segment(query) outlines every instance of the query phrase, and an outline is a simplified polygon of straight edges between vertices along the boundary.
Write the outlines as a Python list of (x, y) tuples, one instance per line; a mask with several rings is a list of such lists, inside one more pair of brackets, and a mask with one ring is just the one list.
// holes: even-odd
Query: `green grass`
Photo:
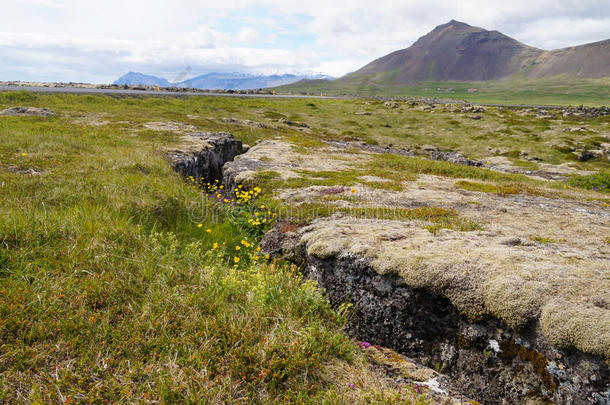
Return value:
[(364, 166), (369, 170), (393, 178), (399, 179), (406, 175), (427, 174), (453, 178), (466, 178), (491, 181), (504, 182), (534, 182), (531, 179), (523, 175), (504, 173), (476, 167), (461, 165), (444, 161), (440, 161), (389, 154), (381, 154), (374, 157), (371, 162)]
[(570, 178), (567, 183), (572, 186), (597, 191), (601, 193), (610, 193), (610, 170), (603, 170), (598, 173), (586, 176), (575, 175)]
[[(275, 90), (281, 93), (301, 94), (348, 95), (372, 96), (410, 97), (463, 100), (471, 102), (522, 105), (578, 105), (582, 104), (596, 106), (607, 104), (610, 97), (610, 82), (608, 78), (594, 79), (580, 79), (561, 77), (548, 78), (535, 80), (522, 80), (516, 79), (503, 82), (437, 82), (429, 81), (408, 85), (399, 85), (393, 82), (393, 75), (382, 75), (378, 77), (366, 75), (331, 82), (322, 80), (305, 81), (278, 87)], [(467, 91), (473, 88), (478, 89), (473, 93)]]
[[(590, 118), (572, 117), (561, 120), (540, 120), (518, 109), (488, 108), (480, 121), (469, 120), (466, 114), (451, 112), (449, 108), (438, 108), (432, 113), (421, 110), (421, 106), (411, 107), (405, 104), (396, 109), (387, 108), (378, 100), (315, 100), (315, 108), (309, 106), (312, 102), (306, 99), (235, 99), (219, 97), (125, 97), (62, 95), (45, 95), (17, 92), (0, 94), (0, 108), (21, 105), (49, 107), (75, 119), (109, 121), (108, 127), (128, 133), (135, 129), (142, 129), (142, 124), (153, 121), (174, 121), (199, 127), (212, 131), (229, 131), (246, 143), (252, 145), (261, 140), (282, 136), (299, 147), (300, 152), (315, 146), (322, 146), (324, 140), (364, 141), (370, 144), (416, 150), (425, 145), (433, 145), (444, 151), (458, 151), (470, 158), (481, 159), (510, 153), (509, 159), (514, 159), (522, 153), (540, 159), (540, 163), (559, 164), (563, 163), (578, 164), (581, 169), (596, 170), (610, 167), (607, 158), (575, 163), (576, 156), (565, 145), (577, 150), (597, 148), (595, 144), (610, 142), (607, 133), (606, 118)], [(301, 132), (297, 128), (281, 126), (277, 119), (294, 116), (311, 127), (311, 132)], [(228, 117), (265, 123), (269, 128), (263, 129), (221, 121)], [(600, 134), (593, 136), (592, 132), (563, 132), (566, 127), (583, 126)], [(372, 115), (355, 115), (361, 112), (368, 112)], [(390, 128), (383, 126), (390, 123)]]
[(290, 221), (301, 224), (306, 224), (317, 218), (333, 216), (333, 214), (340, 213), (354, 218), (396, 220), (400, 221), (411, 220), (429, 221), (435, 230), (442, 229), (451, 229), (461, 231), (471, 231), (481, 229), (479, 225), (474, 222), (461, 217), (456, 211), (440, 207), (395, 208), (393, 207), (340, 207), (330, 204), (309, 202), (293, 206), (280, 207), (281, 217)]
[[(163, 150), (180, 142), (180, 135), (143, 129), (139, 124), (162, 119), (188, 121), (184, 114), (202, 114), (215, 108), (235, 109), (227, 100), (198, 100), (192, 105), (183, 99), (117, 99), (101, 96), (34, 95), (27, 93), (0, 93), (0, 107), (24, 103), (52, 108), (63, 116), (46, 118), (26, 117), (1, 117), (0, 125), (0, 403), (115, 403), (119, 402), (208, 403), (319, 403), (344, 403), (346, 397), (388, 404), (400, 398), (394, 389), (379, 390), (377, 383), (350, 391), (342, 381), (350, 375), (330, 376), (324, 372), (328, 363), (339, 362), (344, 369), (369, 367), (362, 353), (342, 331), (345, 319), (310, 282), (303, 282), (295, 268), (258, 264), (256, 247), (260, 234), (235, 217), (255, 207), (232, 210), (217, 204), (172, 171), (163, 156)], [(104, 127), (75, 124), (70, 117), (104, 112), (112, 122)], [(221, 125), (204, 118), (189, 121), (212, 129), (220, 129)], [(257, 139), (268, 135), (242, 132), (242, 139)], [(418, 396), (407, 394), (405, 400), (417, 400)]]
[[(362, 185), (377, 189), (400, 191), (403, 187), (402, 182), (407, 181), (416, 181), (419, 174), (427, 174), (453, 178), (465, 178), (511, 184), (496, 185), (466, 182), (457, 182), (457, 186), (466, 189), (504, 194), (525, 193), (535, 195), (545, 194), (534, 187), (546, 184), (545, 182), (534, 180), (524, 175), (505, 173), (494, 171), (488, 169), (461, 165), (450, 162), (429, 160), (424, 158), (403, 156), (386, 153), (371, 156), (368, 162), (362, 164), (356, 169), (329, 171), (320, 171), (298, 170), (299, 176), (285, 180), (280, 180), (280, 174), (272, 171), (261, 171), (257, 173), (253, 184), (262, 184), (268, 187), (297, 189), (313, 186), (340, 186), (347, 187), (357, 185)], [(366, 175), (375, 176), (389, 180), (384, 182), (364, 181), (359, 178)]]
[(534, 235), (531, 235), (529, 238), (531, 241), (539, 243), (546, 244), (556, 243), (557, 241), (551, 238)]
[[(359, 140), (374, 144), (408, 147), (431, 144), (445, 150), (459, 150), (475, 158), (489, 155), (489, 145), (514, 159), (524, 151), (549, 163), (568, 163), (568, 154), (549, 146), (561, 141), (575, 144), (605, 141), (586, 134), (564, 133), (558, 123), (542, 123), (515, 110), (488, 109), (483, 120), (476, 122), (450, 112), (431, 113), (409, 108), (388, 109), (376, 100), (242, 99), (199, 97), (121, 97), (0, 92), (0, 109), (21, 105), (51, 108), (58, 117), (0, 117), (0, 398), (0, 402), (42, 403), (187, 402), (197, 403), (348, 402), (396, 403), (401, 396), (407, 401), (427, 401), (387, 385), (379, 389), (379, 377), (343, 331), (345, 313), (332, 310), (324, 296), (292, 268), (268, 265), (255, 247), (269, 224), (254, 225), (248, 220), (264, 210), (305, 221), (337, 212), (357, 217), (424, 221), (433, 234), (444, 228), (469, 231), (480, 227), (451, 210), (435, 207), (384, 209), (332, 207), (332, 200), (286, 208), (273, 199), (273, 189), (286, 187), (363, 185), (382, 190), (401, 190), (403, 181), (416, 181), (421, 173), (482, 182), (459, 181), (458, 186), (476, 191), (529, 193), (548, 183), (517, 175), (423, 159), (386, 154), (372, 155), (353, 171), (301, 172), (300, 178), (279, 182), (279, 173), (261, 172), (253, 185), (264, 188), (259, 200), (233, 208), (215, 202), (171, 170), (162, 153), (182, 142), (180, 134), (146, 129), (143, 123), (173, 120), (209, 131), (229, 131), (246, 144), (283, 136), (301, 152), (325, 146), (324, 140)], [(575, 188), (609, 190), (607, 162), (595, 160), (578, 164), (598, 174), (572, 177), (567, 183)], [(309, 124), (312, 133), (279, 127), (275, 120), (287, 117)], [(368, 371), (372, 382), (355, 390), (346, 387), (353, 372)], [(270, 124), (265, 130), (222, 121), (227, 116)], [(586, 126), (601, 133), (605, 128), (603, 119), (586, 119)], [(388, 178), (389, 182), (359, 181), (362, 174)], [(328, 364), (340, 364), (341, 375), (329, 373)], [(363, 111), (372, 112), (368, 117), (354, 114)]]
[(459, 181), (455, 183), (455, 186), (465, 190), (497, 194), (501, 195), (522, 194), (535, 195), (548, 196), (550, 193), (535, 188), (522, 183), (497, 184), (483, 183), (479, 183), (467, 181)]

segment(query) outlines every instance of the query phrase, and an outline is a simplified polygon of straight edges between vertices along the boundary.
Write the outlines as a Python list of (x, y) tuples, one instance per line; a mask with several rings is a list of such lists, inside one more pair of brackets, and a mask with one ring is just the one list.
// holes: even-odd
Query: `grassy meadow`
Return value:
[[(180, 122), (208, 131), (228, 131), (247, 144), (281, 136), (299, 148), (320, 147), (323, 140), (359, 140), (392, 147), (436, 146), (444, 150), (458, 150), (473, 158), (497, 155), (527, 165), (569, 163), (592, 174), (572, 177), (564, 186), (599, 189), (602, 198), (610, 187), (607, 158), (578, 162), (558, 145), (567, 143), (591, 149), (608, 140), (608, 119), (539, 120), (512, 109), (490, 109), (478, 122), (449, 111), (428, 112), (415, 108), (390, 109), (373, 100), (240, 99), (217, 97), (121, 97), (0, 92), (0, 110), (14, 106), (47, 107), (58, 115), (49, 117), (0, 117), (0, 403), (427, 403), (432, 400), (415, 390), (399, 387), (370, 363), (362, 349), (342, 330), (350, 311), (332, 309), (314, 283), (302, 280), (297, 268), (266, 261), (257, 245), (280, 207), (271, 197), (272, 178), (250, 186), (262, 189), (240, 199), (235, 207), (219, 202), (171, 169), (163, 152), (181, 145), (179, 133), (147, 129), (149, 122)], [(534, 193), (540, 183), (529, 178), (416, 158), (381, 155), (361, 170), (392, 172), (415, 176), (424, 173), (488, 181), (492, 193)], [(475, 227), (459, 221), (457, 212), (402, 212), (406, 216), (431, 218), (439, 225)], [(354, 173), (327, 173), (327, 180), (310, 180), (309, 184), (349, 185)], [(282, 118), (309, 125), (309, 130), (276, 124)], [(264, 127), (222, 119), (230, 117), (265, 123)], [(564, 128), (585, 124), (584, 132), (564, 132)], [(539, 159), (533, 162), (521, 160), (524, 152)], [(266, 221), (253, 221), (254, 214), (265, 215)], [(461, 188), (478, 187), (463, 181)]]
[[(596, 79), (577, 79), (569, 77), (560, 77), (532, 80), (513, 79), (504, 81), (486, 82), (424, 82), (411, 85), (397, 85), (391, 82), (393, 78), (391, 74), (371, 76), (363, 75), (356, 78), (329, 82), (320, 80), (306, 81), (278, 87), (275, 90), (281, 93), (298, 94), (350, 95), (371, 96), (402, 97), (414, 97), (462, 100), (479, 103), (522, 105), (555, 105), (559, 106), (576, 105), (600, 106), (609, 104), (610, 96), (610, 79), (606, 78)], [(476, 92), (469, 92), (468, 89), (476, 89)]]
[[(232, 101), (221, 99), (144, 99), (4, 93), (0, 95), (0, 108), (18, 105), (46, 107), (61, 115), (53, 117), (0, 117), (0, 403), (346, 403), (355, 402), (388, 403), (427, 403), (426, 397), (413, 391), (400, 391), (369, 365), (361, 349), (342, 332), (344, 313), (332, 310), (324, 297), (311, 282), (303, 282), (296, 268), (267, 263), (257, 248), (263, 225), (235, 219), (241, 213), (260, 208), (261, 201), (243, 198), (236, 209), (223, 207), (173, 171), (164, 159), (163, 150), (181, 142), (175, 133), (143, 129), (140, 123), (156, 120), (185, 120), (185, 114), (232, 108)], [(104, 125), (82, 119), (100, 119), (100, 113), (108, 123)]]

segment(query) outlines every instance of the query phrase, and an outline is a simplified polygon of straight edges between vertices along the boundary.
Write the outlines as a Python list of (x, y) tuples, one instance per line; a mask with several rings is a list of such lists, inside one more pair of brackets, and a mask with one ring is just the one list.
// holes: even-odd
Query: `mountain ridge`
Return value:
[(173, 83), (163, 78), (131, 71), (116, 80), (113, 84), (124, 85), (149, 85), (163, 87), (177, 87), (216, 90), (247, 90), (278, 86), (294, 83), (304, 79), (314, 79), (327, 78), (330, 76), (320, 75), (301, 75), (287, 74), (265, 75), (257, 75), (240, 72), (230, 72), (226, 73), (216, 72), (212, 72), (199, 75), (183, 81)]
[(345, 82), (367, 79), (371, 81), (382, 81), (400, 84), (429, 81), (478, 81), (501, 80), (517, 75), (534, 79), (566, 74), (578, 77), (589, 77), (596, 78), (610, 76), (610, 39), (556, 50), (547, 51), (527, 45), (496, 30), (491, 31), (454, 20), (438, 26), (415, 42), (410, 47), (396, 51), (376, 59), (358, 70), (337, 80)]

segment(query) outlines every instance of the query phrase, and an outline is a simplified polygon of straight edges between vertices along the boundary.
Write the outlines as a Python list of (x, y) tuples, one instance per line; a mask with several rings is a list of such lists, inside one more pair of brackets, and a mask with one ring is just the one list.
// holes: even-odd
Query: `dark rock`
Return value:
[(594, 153), (590, 151), (586, 150), (584, 150), (577, 156), (578, 160), (584, 162), (592, 159), (596, 157)]
[(303, 123), (301, 123), (287, 119), (283, 118), (281, 118), (278, 122), (285, 125), (294, 126), (305, 128), (310, 128), (307, 124)]
[(501, 244), (509, 246), (517, 246), (522, 244), (522, 242), (520, 238), (510, 238), (501, 242)]
[(232, 195), (237, 186), (236, 179), (237, 175), (245, 171), (255, 171), (260, 168), (266, 168), (270, 165), (260, 160), (248, 158), (247, 156), (244, 156), (239, 159), (232, 161), (228, 161), (224, 166), (222, 170), (223, 174), (222, 179), (226, 192)]
[(474, 324), (460, 314), (449, 300), (430, 291), (409, 287), (400, 276), (392, 274), (382, 275), (375, 272), (367, 259), (347, 254), (321, 259), (306, 254), (306, 246), (300, 242), (298, 225), (279, 224), (265, 236), (262, 244), (263, 250), (278, 258), (284, 258), (304, 266), (304, 276), (314, 280), (325, 290), (331, 304), (336, 307), (347, 302), (352, 304), (352, 311), (345, 330), (358, 340), (390, 348), (431, 368), (437, 368), (453, 379), (452, 385), (458, 388), (466, 395), (486, 404), (535, 402), (542, 403), (606, 404), (610, 401), (610, 370), (601, 358), (572, 349), (561, 350), (549, 344), (535, 324), (528, 325), (520, 331), (512, 330), (496, 319), (490, 317)]
[(188, 137), (197, 142), (193, 145), (189, 145), (189, 148), (185, 150), (173, 150), (166, 155), (173, 165), (175, 170), (185, 176), (192, 176), (196, 180), (203, 179), (207, 181), (220, 180), (224, 177), (222, 169), (225, 163), (233, 160), (238, 154), (242, 153), (242, 145), (241, 141), (235, 139), (231, 133), (190, 133)]
[(430, 159), (442, 161), (446, 161), (462, 165), (479, 167), (484, 166), (484, 163), (480, 161), (471, 160), (467, 158), (458, 152), (443, 152), (435, 148), (430, 149), (426, 149), (425, 153)]
[(401, 149), (393, 148), (391, 144), (387, 147), (380, 146), (367, 144), (366, 142), (355, 142), (337, 141), (331, 140), (325, 142), (333, 146), (341, 148), (357, 148), (376, 153), (389, 153), (404, 156), (415, 156), (415, 154), (409, 150), (405, 149)]

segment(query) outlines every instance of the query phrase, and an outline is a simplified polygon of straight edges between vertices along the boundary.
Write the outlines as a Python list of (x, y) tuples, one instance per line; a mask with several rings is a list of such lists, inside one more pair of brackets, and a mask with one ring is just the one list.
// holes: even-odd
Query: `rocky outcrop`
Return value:
[(422, 154), (427, 157), (434, 160), (445, 161), (462, 165), (479, 167), (484, 166), (484, 162), (480, 161), (472, 160), (467, 158), (459, 152), (444, 152), (437, 148), (432, 146), (422, 147)]
[(553, 345), (541, 334), (539, 324), (531, 323), (518, 330), (514, 330), (494, 317), (488, 316), (477, 322), (473, 322), (459, 312), (449, 299), (424, 288), (412, 288), (397, 274), (380, 274), (374, 268), (370, 259), (346, 252), (327, 256), (312, 254), (304, 235), (309, 229), (281, 223), (265, 236), (262, 243), (263, 249), (276, 257), (298, 263), (303, 266), (306, 277), (317, 281), (318, 285), (325, 290), (332, 304), (337, 306), (347, 302), (353, 305), (347, 331), (358, 339), (394, 349), (425, 365), (436, 369), (451, 376), (454, 384), (465, 394), (483, 403), (524, 403), (528, 400), (541, 403), (607, 404), (610, 400), (610, 374), (607, 365), (598, 357), (573, 349), (560, 349)]
[(50, 110), (45, 108), (29, 107), (11, 107), (4, 110), (0, 111), (0, 115), (7, 116), (38, 116), (45, 117), (57, 115)]
[(226, 163), (223, 168), (223, 174), (222, 181), (226, 191), (230, 195), (232, 195), (236, 187), (253, 174), (259, 169), (267, 168), (269, 165), (259, 159), (255, 159), (244, 156), (242, 158)]
[(610, 107), (603, 106), (601, 107), (587, 107), (582, 105), (577, 107), (568, 107), (561, 109), (561, 113), (564, 118), (574, 117), (593, 118), (602, 117), (610, 115)]
[(222, 168), (227, 162), (231, 161), (239, 154), (243, 152), (243, 146), (241, 141), (235, 139), (231, 133), (220, 133), (194, 132), (185, 136), (184, 139), (187, 143), (183, 148), (170, 151), (166, 153), (166, 155), (176, 171), (185, 176), (192, 176), (195, 180), (204, 179), (207, 181), (221, 180), (223, 176)]
[[(271, 255), (300, 265), (306, 277), (317, 281), (333, 305), (352, 304), (347, 330), (356, 339), (392, 349), (451, 377), (451, 385), (468, 397), (487, 403), (610, 403), (610, 374), (608, 368), (610, 334), (607, 298), (607, 246), (599, 241), (606, 235), (608, 213), (595, 202), (525, 195), (498, 196), (491, 193), (475, 193), (455, 188), (455, 179), (420, 174), (417, 180), (406, 181), (402, 190), (374, 189), (366, 184), (379, 184), (384, 178), (364, 179), (352, 189), (339, 184), (275, 190), (286, 205), (309, 201), (318, 202), (329, 195), (328, 204), (350, 205), (357, 208), (393, 207), (417, 214), (417, 206), (441, 213), (449, 209), (459, 210), (461, 215), (486, 224), (485, 230), (465, 231), (457, 229), (432, 230), (424, 217), (381, 219), (352, 217), (348, 215), (317, 219), (305, 227), (283, 221), (265, 236), (261, 247)], [(374, 151), (364, 148), (346, 153), (344, 144), (328, 144), (312, 153), (304, 154), (287, 142), (277, 138), (259, 143), (248, 152), (224, 164), (222, 175), (226, 191), (256, 178), (297, 179), (320, 172), (346, 172), (373, 158)], [(214, 148), (209, 133), (196, 148), (198, 152)], [(192, 171), (198, 165), (188, 164), (185, 175), (205, 177)], [(443, 200), (443, 208), (433, 208)]]

